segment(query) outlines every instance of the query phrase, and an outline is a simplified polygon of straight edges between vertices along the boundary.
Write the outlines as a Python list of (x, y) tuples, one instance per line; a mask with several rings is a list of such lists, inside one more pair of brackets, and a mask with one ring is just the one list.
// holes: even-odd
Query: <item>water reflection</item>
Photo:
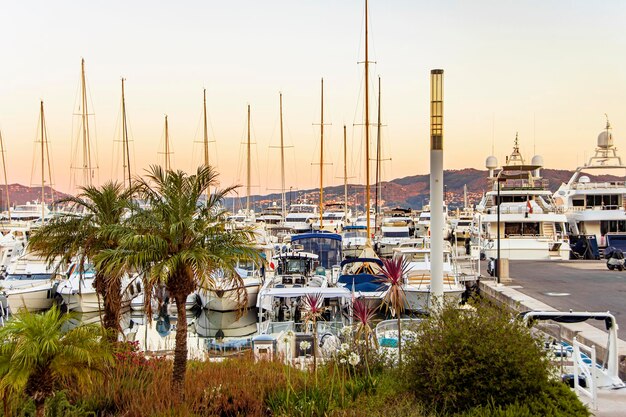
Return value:
[[(250, 347), (251, 337), (257, 333), (257, 308), (249, 309), (242, 312), (232, 311), (213, 311), (196, 307), (187, 311), (186, 323), (188, 337), (187, 342), (190, 358), (204, 359), (208, 356), (235, 353)], [(141, 350), (157, 355), (166, 355), (174, 353), (176, 330), (179, 325), (176, 309), (164, 304), (148, 317), (146, 312), (128, 309), (122, 313), (120, 323), (122, 331), (123, 340), (137, 342)], [(80, 323), (100, 323), (102, 312), (74, 314), (69, 323), (69, 327), (76, 326)]]

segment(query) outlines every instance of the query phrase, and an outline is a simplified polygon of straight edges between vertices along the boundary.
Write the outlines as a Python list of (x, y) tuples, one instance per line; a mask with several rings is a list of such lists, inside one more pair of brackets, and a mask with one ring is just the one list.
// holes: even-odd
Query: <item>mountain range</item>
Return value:
[[(381, 183), (379, 196), (380, 206), (394, 207), (398, 206), (419, 209), (428, 202), (430, 189), (429, 182), (429, 173), (394, 179)], [(462, 207), (464, 187), (466, 184), (469, 204), (473, 205), (479, 201), (483, 193), (488, 190), (487, 171), (470, 168), (458, 170), (448, 170), (444, 172), (444, 189), (447, 202), (450, 208)], [(30, 187), (17, 184), (9, 184), (9, 192), (12, 205), (23, 204), (29, 201), (38, 201), (41, 197), (41, 187)], [(567, 170), (543, 169), (541, 173), (542, 177), (547, 180), (550, 190), (554, 192), (563, 182), (568, 182), (574, 171)], [(310, 189), (287, 192), (287, 203), (299, 201), (306, 201), (317, 204), (319, 197), (319, 189)], [(364, 186), (359, 184), (348, 184), (348, 201), (353, 206), (361, 207), (365, 199)], [(251, 196), (251, 205), (257, 210), (275, 202), (279, 205), (281, 199), (280, 192), (267, 195), (257, 195)], [(341, 185), (324, 187), (325, 202), (343, 201), (344, 187)], [(241, 208), (245, 202), (245, 198), (229, 198), (226, 202), (227, 207)], [(592, 180), (603, 181), (622, 181), (624, 178), (607, 175), (596, 176), (588, 175)], [(0, 184), (0, 206), (5, 208), (5, 187)], [(46, 187), (45, 194), (47, 203), (52, 203), (51, 188)], [(54, 190), (54, 199), (57, 200), (68, 195)], [(375, 201), (375, 187), (371, 186), (371, 199)]]

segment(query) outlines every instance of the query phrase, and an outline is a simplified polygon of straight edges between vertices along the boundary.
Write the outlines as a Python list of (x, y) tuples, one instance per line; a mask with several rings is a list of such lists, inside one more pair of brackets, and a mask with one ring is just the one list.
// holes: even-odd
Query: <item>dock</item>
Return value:
[[(548, 261), (510, 261), (510, 277), (499, 284), (491, 277), (482, 275), (479, 287), (482, 294), (517, 312), (532, 310), (557, 311), (609, 311), (615, 316), (618, 326), (618, 351), (620, 366), (620, 377), (626, 381), (626, 272), (608, 270), (605, 261), (572, 261), (568, 262)], [(581, 323), (570, 323), (557, 326), (545, 326), (542, 330), (571, 343), (574, 336), (581, 342), (589, 346), (595, 345), (599, 359), (606, 356), (607, 333), (604, 329), (604, 322), (592, 321)], [(618, 390), (598, 390), (598, 410), (593, 412), (595, 416), (606, 417), (623, 416), (626, 409), (626, 389)]]

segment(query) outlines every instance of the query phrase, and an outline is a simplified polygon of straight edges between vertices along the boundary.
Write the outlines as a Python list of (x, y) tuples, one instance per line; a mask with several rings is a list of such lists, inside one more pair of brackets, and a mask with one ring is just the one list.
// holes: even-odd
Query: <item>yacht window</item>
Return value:
[(34, 274), (9, 274), (6, 279), (7, 280), (41, 280), (52, 279), (53, 274), (47, 273), (38, 273)]
[(619, 199), (618, 195), (586, 195), (586, 205), (589, 207), (603, 206), (609, 208), (617, 208), (619, 203)]
[(585, 205), (585, 200), (582, 198), (576, 198), (578, 199), (573, 199), (572, 202), (574, 207), (584, 207)]
[(409, 236), (409, 232), (407, 231), (387, 231), (383, 232), (383, 237), (389, 237), (404, 238), (404, 237), (408, 238)]
[(601, 234), (604, 235), (607, 233), (622, 232), (626, 232), (626, 220), (615, 220), (611, 221), (601, 221)]
[(511, 223), (507, 222), (505, 225), (505, 236), (531, 236), (538, 235), (540, 230), (538, 222), (519, 222)]

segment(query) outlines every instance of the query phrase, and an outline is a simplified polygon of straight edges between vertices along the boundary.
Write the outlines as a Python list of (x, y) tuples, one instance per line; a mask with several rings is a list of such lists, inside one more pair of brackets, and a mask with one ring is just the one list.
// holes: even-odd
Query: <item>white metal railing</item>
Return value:
[(626, 188), (626, 182), (611, 182), (589, 183), (579, 183), (581, 182), (572, 184), (571, 188), (577, 190), (592, 190), (596, 189), (615, 188)]
[[(573, 339), (574, 357), (574, 390), (584, 395), (591, 399), (591, 407), (593, 410), (597, 410), (597, 382), (596, 375), (597, 371), (596, 360), (596, 352), (595, 345), (589, 347), (581, 343), (574, 337)], [(579, 383), (579, 375), (585, 376), (586, 388), (581, 387)], [(589, 356), (581, 352), (581, 350), (586, 351), (590, 354), (592, 360), (589, 360)]]
[(568, 207), (567, 212), (580, 212), (588, 210), (594, 210), (598, 211), (607, 210), (619, 210), (624, 211), (624, 207), (617, 205), (607, 205), (605, 206), (574, 206)]

